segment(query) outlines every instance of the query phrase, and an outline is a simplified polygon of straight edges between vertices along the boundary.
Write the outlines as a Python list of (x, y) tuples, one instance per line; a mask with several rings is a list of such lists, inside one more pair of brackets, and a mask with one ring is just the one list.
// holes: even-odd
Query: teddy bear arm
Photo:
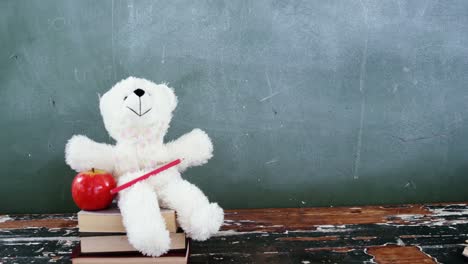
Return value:
[(195, 129), (190, 132), (182, 136), (176, 140), (171, 142), (166, 145), (168, 152), (169, 156), (173, 159), (181, 159), (182, 161), (178, 168), (179, 171), (185, 171), (189, 167), (202, 165), (208, 162), (208, 161), (213, 155), (213, 146), (211, 140), (207, 134), (203, 131), (199, 129)]
[(89, 170), (93, 168), (98, 169), (104, 170), (111, 173), (114, 169), (113, 160), (113, 146), (106, 144), (96, 142), (83, 135), (74, 135), (68, 142), (66, 146), (65, 151), (66, 163), (74, 170), (78, 172)]

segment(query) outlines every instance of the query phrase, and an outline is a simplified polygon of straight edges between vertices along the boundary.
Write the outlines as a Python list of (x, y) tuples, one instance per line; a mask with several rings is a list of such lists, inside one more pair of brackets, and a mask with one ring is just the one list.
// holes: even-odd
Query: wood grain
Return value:
[[(217, 235), (206, 241), (192, 243), (191, 263), (360, 263), (374, 261), (378, 263), (432, 263), (436, 260), (442, 263), (466, 263), (466, 258), (462, 256), (465, 241), (468, 237), (468, 207), (466, 203), (458, 204), (443, 204), (325, 208), (305, 208), (230, 210), (226, 211), (226, 219), (222, 229)], [(53, 215), (0, 215), (0, 263), (9, 263), (52, 262), (59, 263), (69, 263), (71, 250), (79, 242), (79, 234), (76, 225), (76, 214), (57, 214)]]
[(433, 258), (423, 253), (420, 249), (415, 246), (407, 246), (389, 245), (385, 245), (387, 246), (371, 247), (366, 252), (376, 258), (374, 259), (377, 263), (384, 264), (404, 263), (411, 264), (417, 263), (421, 264), (425, 263), (430, 264), (435, 264), (436, 262)]
[(317, 225), (349, 225), (362, 224), (393, 223), (404, 224), (409, 221), (399, 218), (398, 215), (411, 215), (424, 217), (433, 213), (422, 205), (402, 205), (400, 206), (367, 206), (363, 207), (305, 208), (265, 209), (249, 209), (230, 211), (226, 211), (226, 224), (222, 230), (234, 230), (242, 232), (251, 231), (282, 232), (286, 230), (315, 230)]

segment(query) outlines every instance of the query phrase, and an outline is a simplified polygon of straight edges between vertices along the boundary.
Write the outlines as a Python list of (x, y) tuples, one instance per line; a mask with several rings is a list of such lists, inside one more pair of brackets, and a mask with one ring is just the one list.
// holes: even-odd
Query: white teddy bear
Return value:
[(112, 173), (120, 185), (138, 177), (166, 163), (176, 159), (183, 160), (179, 165), (163, 172), (120, 192), (118, 202), (129, 241), (136, 249), (149, 256), (158, 256), (167, 252), (170, 246), (170, 238), (160, 211), (160, 206), (173, 209), (177, 212), (177, 221), (188, 236), (196, 240), (205, 240), (218, 231), (223, 222), (223, 210), (215, 203), (210, 203), (200, 189), (182, 178), (180, 173), (190, 167), (205, 164), (212, 156), (213, 147), (210, 139), (204, 131), (196, 129), (169, 143), (164, 143), (163, 139), (169, 127), (173, 111), (177, 104), (177, 98), (172, 89), (163, 84), (156, 85), (148, 80), (132, 77), (119, 82), (100, 98), (100, 109), (106, 129), (112, 138), (116, 140), (116, 145), (97, 143), (82, 135), (74, 135), (66, 145), (66, 163), (73, 169), (78, 172), (96, 168), (105, 170)]

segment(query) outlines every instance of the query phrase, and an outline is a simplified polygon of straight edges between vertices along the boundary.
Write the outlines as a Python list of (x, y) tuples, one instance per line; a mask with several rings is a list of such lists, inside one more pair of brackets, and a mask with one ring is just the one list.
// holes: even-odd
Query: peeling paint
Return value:
[(2, 215), (4, 216), (0, 216), (0, 223), (2, 223), (13, 220), (14, 219), (10, 217), (7, 215)]
[(367, 253), (375, 257), (375, 261), (380, 264), (391, 264), (398, 263), (401, 259), (405, 259), (407, 263), (437, 263), (434, 259), (428, 256), (424, 253), (416, 246), (407, 246), (389, 245), (384, 246), (368, 247)]

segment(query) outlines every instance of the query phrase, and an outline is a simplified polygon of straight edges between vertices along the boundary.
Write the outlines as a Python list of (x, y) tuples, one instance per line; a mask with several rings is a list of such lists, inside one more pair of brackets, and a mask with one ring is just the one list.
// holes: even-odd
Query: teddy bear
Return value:
[(181, 173), (190, 167), (204, 165), (213, 155), (213, 148), (211, 140), (205, 132), (199, 129), (195, 129), (173, 141), (165, 143), (164, 139), (178, 101), (174, 91), (165, 84), (157, 84), (142, 78), (129, 77), (117, 83), (100, 98), (100, 110), (106, 130), (116, 142), (114, 145), (96, 142), (83, 135), (74, 135), (67, 143), (65, 149), (66, 163), (74, 170), (78, 172), (96, 168), (111, 172), (120, 185), (139, 177), (175, 159), (180, 159), (181, 163), (144, 181), (139, 182), (118, 193), (118, 204), (130, 244), (142, 253), (149, 256), (159, 256), (167, 252), (170, 246), (170, 236), (160, 211), (160, 207), (176, 210), (178, 224), (191, 239), (203, 241), (207, 239), (218, 231), (223, 222), (224, 214), (222, 208), (216, 203), (211, 203), (200, 189), (182, 178)]

